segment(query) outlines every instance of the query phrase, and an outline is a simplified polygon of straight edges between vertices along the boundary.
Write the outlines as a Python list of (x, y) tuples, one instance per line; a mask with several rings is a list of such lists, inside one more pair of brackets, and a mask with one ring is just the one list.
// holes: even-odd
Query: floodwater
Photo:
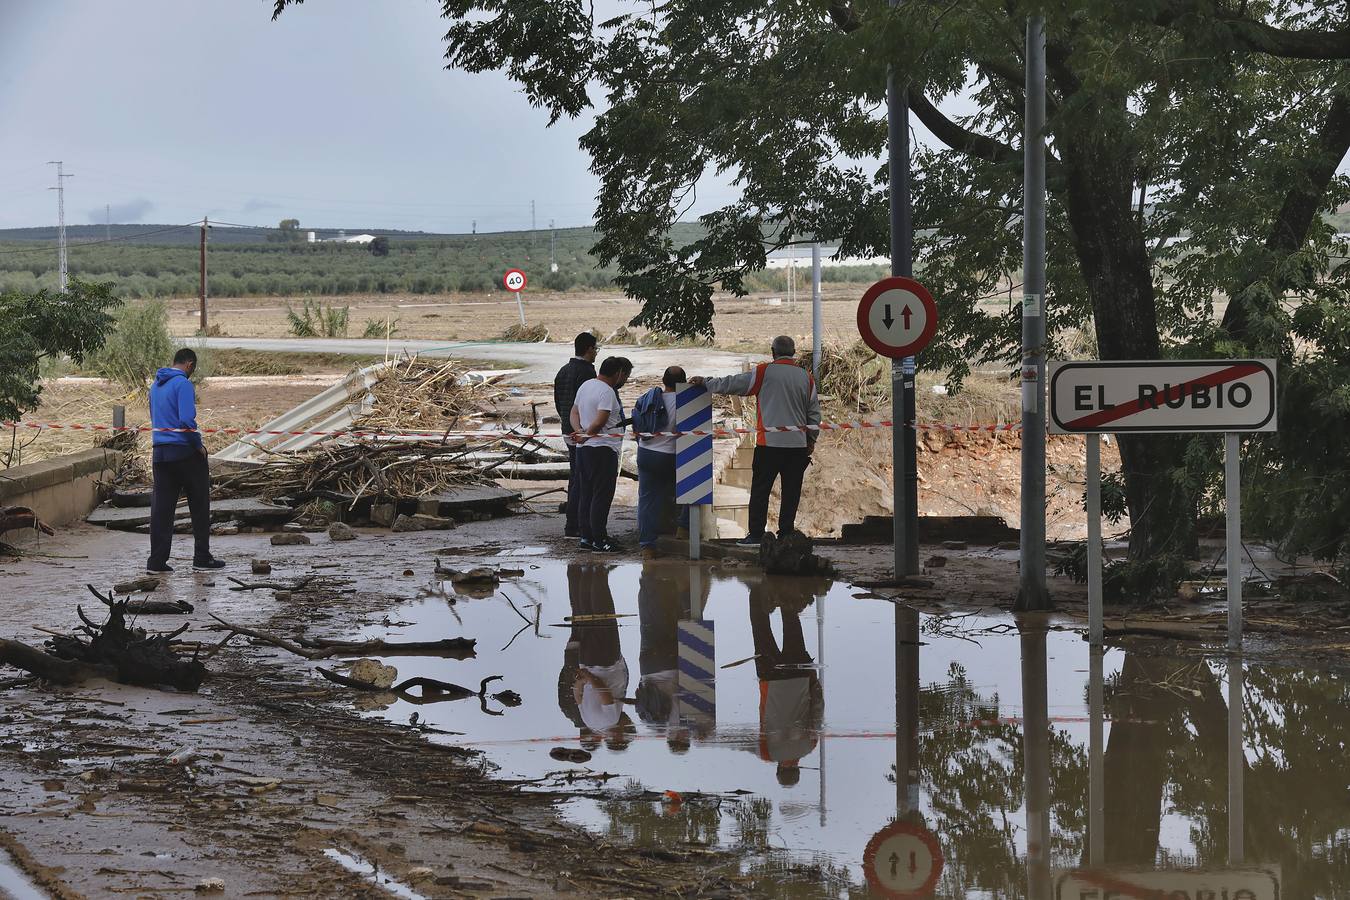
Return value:
[(0, 900), (46, 900), (48, 895), (36, 887), (18, 867), (13, 863), (10, 857), (4, 850), (0, 850)]
[[(769, 894), (799, 896), (884, 896), (1075, 898), (1154, 897), (1224, 900), (1350, 896), (1350, 713), (1345, 682), (1333, 673), (1290, 666), (1256, 665), (1190, 645), (1150, 644), (1093, 655), (1078, 632), (1047, 627), (1042, 619), (928, 616), (846, 585), (678, 562), (562, 564), (524, 553), (493, 561), (527, 570), (490, 598), (457, 598), (449, 582), (428, 583), (419, 600), (394, 609), (379, 634), (405, 640), (477, 637), (478, 657), (465, 661), (391, 656), (402, 677), (429, 676), (477, 689), (480, 679), (502, 674), (488, 689), (518, 691), (520, 707), (475, 699), (415, 704), (383, 694), (360, 697), (369, 714), (430, 725), (429, 739), (482, 748), (504, 777), (538, 779), (541, 789), (564, 786), (560, 772), (606, 775), (570, 783), (588, 796), (562, 805), (563, 816), (600, 834), (654, 844), (715, 846), (739, 851), (741, 870)], [(549, 757), (556, 747), (587, 750), (593, 759), (581, 765)]]

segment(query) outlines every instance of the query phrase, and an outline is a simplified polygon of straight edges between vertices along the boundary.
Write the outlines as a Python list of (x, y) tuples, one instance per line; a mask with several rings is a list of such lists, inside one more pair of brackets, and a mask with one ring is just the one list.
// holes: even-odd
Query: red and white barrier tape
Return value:
[[(455, 437), (495, 440), (503, 438), (559, 438), (572, 436), (561, 432), (463, 431), (369, 430), (298, 431), (236, 428), (199, 428), (196, 433), (244, 436), (314, 436), (371, 438), (386, 437), (415, 437), (433, 439)], [(876, 422), (862, 421), (811, 425), (765, 426), (758, 428), (723, 428), (682, 432), (624, 432), (603, 434), (596, 437), (677, 437), (683, 435), (695, 436), (734, 437), (763, 432), (842, 431), (892, 428), (893, 424), (889, 419)], [(194, 430), (183, 428), (157, 428), (150, 426), (120, 426), (89, 424), (0, 421), (0, 429), (18, 429), (109, 432), (150, 432), (187, 433)], [(941, 423), (913, 423), (910, 427), (923, 431), (978, 432), (1007, 432), (1021, 430), (1021, 423), (966, 425)]]

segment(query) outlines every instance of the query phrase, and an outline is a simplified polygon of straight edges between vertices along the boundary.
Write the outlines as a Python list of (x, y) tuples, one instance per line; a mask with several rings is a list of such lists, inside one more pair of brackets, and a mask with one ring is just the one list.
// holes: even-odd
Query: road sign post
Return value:
[(520, 324), (524, 327), (526, 320), (523, 305), (522, 294), (527, 282), (526, 274), (519, 269), (514, 268), (507, 271), (503, 278), (503, 283), (507, 290), (514, 294), (518, 305)]
[(689, 506), (690, 559), (699, 559), (701, 555), (701, 507), (706, 506), (710, 508), (713, 501), (713, 458), (712, 435), (689, 435), (684, 432), (710, 430), (712, 418), (711, 395), (703, 385), (679, 384), (676, 388), (675, 430), (680, 433), (676, 438), (676, 504)]
[(915, 463), (914, 404), (915, 355), (932, 340), (939, 323), (936, 305), (930, 293), (918, 282), (909, 277), (894, 276), (875, 282), (864, 294), (857, 309), (857, 325), (863, 341), (877, 353), (892, 360), (893, 422), (893, 459), (895, 543), (894, 573), (897, 578), (919, 573), (917, 529), (917, 472)]
[(1229, 648), (1240, 647), (1242, 621), (1240, 443), (1241, 433), (1276, 431), (1276, 366), (1274, 360), (1145, 361), (1055, 362), (1050, 366), (1050, 432), (1063, 434), (1080, 433), (1087, 435), (1089, 638), (1094, 647), (1101, 645), (1103, 633), (1100, 539), (1100, 465), (1096, 435), (1104, 433), (1224, 433), (1225, 439), (1226, 550)]

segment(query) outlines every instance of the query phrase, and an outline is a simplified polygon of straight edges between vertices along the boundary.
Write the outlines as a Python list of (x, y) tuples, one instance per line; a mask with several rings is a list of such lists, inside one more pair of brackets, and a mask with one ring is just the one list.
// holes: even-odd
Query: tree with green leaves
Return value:
[[(1350, 183), (1336, 171), (1350, 144), (1350, 32), (1344, 4), (1306, 4), (1283, 0), (1145, 0), (1141, 3), (908, 0), (894, 9), (884, 0), (668, 0), (662, 3), (614, 3), (617, 13), (600, 20), (591, 0), (443, 0), (449, 68), (504, 72), (556, 121), (598, 107), (595, 124), (580, 140), (602, 185), (596, 210), (601, 264), (617, 264), (621, 287), (643, 304), (635, 323), (678, 334), (710, 333), (715, 292), (739, 294), (773, 249), (817, 239), (838, 243), (843, 256), (888, 253), (884, 94), (888, 67), (906, 84), (908, 109), (934, 139), (918, 146), (912, 162), (917, 271), (939, 302), (942, 325), (920, 365), (949, 372), (954, 386), (977, 364), (1018, 365), (1020, 325), (1016, 308), (988, 302), (1019, 279), (1024, 21), (1034, 11), (1046, 18), (1048, 85), (1048, 354), (1056, 355), (1064, 334), (1091, 327), (1102, 359), (1264, 356), (1280, 360), (1282, 432), (1248, 442), (1258, 477), (1251, 504), (1257, 522), (1291, 551), (1343, 554), (1350, 511), (1350, 374), (1347, 272), (1334, 257), (1348, 254), (1321, 215), (1350, 197)], [(1124, 435), (1120, 442), (1133, 560), (1155, 560), (1192, 545), (1197, 511), (1213, 496), (1219, 451), (1215, 439)], [(740, 198), (700, 217), (703, 234), (683, 242), (670, 235), (710, 175), (731, 179)], [(951, 116), (951, 101), (974, 103), (974, 115)], [(299, 0), (274, 0), (276, 15)]]
[(374, 238), (370, 243), (369, 250), (372, 256), (381, 257), (387, 257), (390, 252), (389, 240), (386, 236), (380, 235)]
[(277, 243), (296, 243), (303, 240), (303, 236), (299, 228), (299, 220), (295, 218), (288, 218), (279, 221), (278, 231), (267, 235), (267, 241)]
[(0, 420), (18, 420), (24, 413), (37, 408), (41, 389), (40, 367), (45, 359), (64, 356), (79, 362), (100, 348), (113, 323), (111, 311), (122, 302), (112, 294), (112, 283), (90, 284), (72, 278), (65, 293), (42, 290), (35, 293), (0, 292)]

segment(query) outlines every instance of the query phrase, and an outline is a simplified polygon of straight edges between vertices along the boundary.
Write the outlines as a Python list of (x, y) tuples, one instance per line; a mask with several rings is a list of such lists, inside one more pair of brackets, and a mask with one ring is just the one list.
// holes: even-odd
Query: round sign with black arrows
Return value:
[(858, 328), (865, 343), (880, 355), (892, 358), (900, 358), (914, 355), (931, 341), (937, 329), (938, 317), (936, 305), (931, 295), (919, 282), (907, 277), (893, 276), (881, 280), (870, 286), (861, 299), (857, 313)]
[(887, 826), (873, 836), (864, 851), (863, 870), (873, 896), (902, 900), (930, 896), (935, 888), (943, 868), (943, 858), (936, 836), (920, 825), (897, 821)]

